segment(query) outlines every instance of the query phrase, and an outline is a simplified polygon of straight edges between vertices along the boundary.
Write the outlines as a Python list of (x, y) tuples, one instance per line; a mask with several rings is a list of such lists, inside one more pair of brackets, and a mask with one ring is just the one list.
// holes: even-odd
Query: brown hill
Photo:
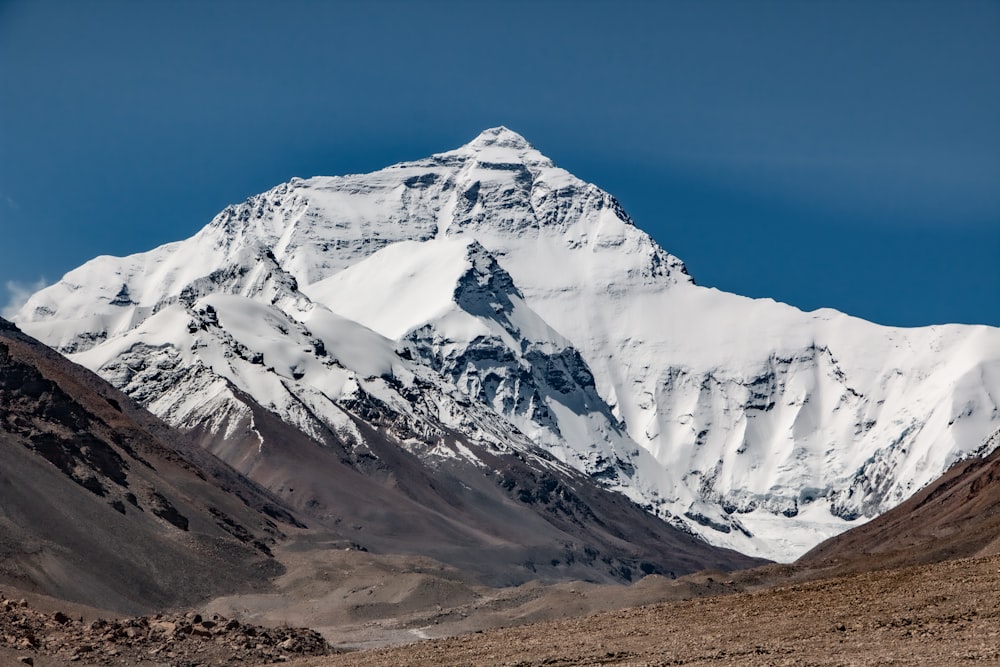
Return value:
[(0, 319), (0, 583), (120, 612), (137, 612), (186, 604), (223, 592), (258, 589), (282, 569), (271, 555), (271, 547), (283, 535), (278, 522), (297, 523), (277, 502), (223, 464), (185, 444), (184, 439), (88, 371), (71, 363)]
[[(242, 399), (253, 409), (255, 432), (223, 440), (213, 436), (193, 434), (204, 447), (268, 490), (311, 525), (348, 544), (374, 553), (429, 557), (470, 574), (479, 583), (491, 586), (517, 585), (534, 580), (549, 582), (575, 580), (626, 583), (651, 573), (674, 577), (707, 568), (730, 570), (760, 565), (764, 561), (712, 546), (656, 518), (621, 495), (609, 492), (589, 477), (559, 465), (544, 466), (516, 452), (501, 454), (454, 436), (488, 465), (482, 469), (457, 458), (429, 467), (376, 422), (354, 422), (365, 435), (366, 448), (362, 453), (339, 445), (334, 437), (322, 447), (244, 395)], [(259, 447), (259, 438), (281, 446)]]

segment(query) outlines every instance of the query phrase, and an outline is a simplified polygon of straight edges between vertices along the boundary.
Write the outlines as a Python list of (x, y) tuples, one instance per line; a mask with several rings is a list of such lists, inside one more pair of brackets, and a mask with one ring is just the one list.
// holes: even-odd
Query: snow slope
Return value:
[(891, 508), (960, 459), (982, 451), (985, 437), (1000, 424), (1000, 329), (953, 325), (908, 329), (883, 327), (826, 309), (808, 313), (770, 300), (754, 300), (695, 285), (682, 263), (635, 226), (611, 195), (564, 172), (510, 129), (494, 127), (459, 149), (363, 175), (296, 179), (225, 210), (192, 238), (125, 258), (98, 257), (32, 297), (15, 319), (22, 328), (111, 380), (176, 425), (225, 431), (248, 426), (241, 391), (313, 437), (359, 438), (350, 425), (359, 401), (378, 400), (407, 424), (409, 442), (430, 441), (450, 428), (501, 446), (539, 446), (671, 522), (716, 544), (780, 560), (792, 559), (823, 539)]

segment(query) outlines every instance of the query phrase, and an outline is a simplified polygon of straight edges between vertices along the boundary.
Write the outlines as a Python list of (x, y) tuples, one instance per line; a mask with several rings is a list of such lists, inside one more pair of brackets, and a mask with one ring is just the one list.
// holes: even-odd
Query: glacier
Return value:
[(331, 437), (365, 450), (355, 419), (373, 417), (431, 465), (445, 456), (484, 466), (456, 435), (506, 451), (547, 452), (537, 462), (578, 469), (686, 532), (751, 555), (788, 562), (821, 541), (894, 507), (956, 462), (997, 446), (986, 439), (1000, 424), (1000, 329), (984, 326), (885, 327), (827, 309), (807, 312), (767, 299), (752, 299), (697, 285), (683, 264), (638, 227), (611, 195), (561, 169), (516, 132), (500, 127), (489, 129), (461, 148), (365, 174), (293, 180), (224, 210), (191, 238), (128, 257), (97, 257), (31, 297), (13, 319), (21, 328), (104, 377), (176, 427), (212, 432), (222, 438), (253, 435), (254, 423), (247, 396), (322, 445)]

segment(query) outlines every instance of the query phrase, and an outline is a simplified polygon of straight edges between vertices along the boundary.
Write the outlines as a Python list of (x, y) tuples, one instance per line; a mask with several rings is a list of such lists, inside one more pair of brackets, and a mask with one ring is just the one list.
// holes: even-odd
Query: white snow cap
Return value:
[(534, 147), (521, 135), (503, 126), (499, 126), (484, 130), (472, 141), (465, 145), (473, 149), (478, 149), (493, 146), (518, 150), (530, 150)]
[(503, 126), (499, 126), (482, 131), (476, 138), (459, 148), (438, 155), (449, 156), (474, 157), (482, 162), (511, 163), (517, 163), (552, 167), (552, 160), (540, 152), (526, 139), (518, 133)]

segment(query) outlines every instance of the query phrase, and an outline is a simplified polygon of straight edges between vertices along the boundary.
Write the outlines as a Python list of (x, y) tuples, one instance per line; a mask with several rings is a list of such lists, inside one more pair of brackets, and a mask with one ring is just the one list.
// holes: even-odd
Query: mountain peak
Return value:
[(519, 152), (526, 151), (535, 151), (534, 147), (521, 135), (503, 126), (485, 129), (472, 141), (466, 144), (463, 148), (479, 151), (483, 149), (494, 148), (511, 149)]
[(495, 164), (519, 164), (543, 167), (554, 167), (551, 159), (544, 155), (520, 134), (504, 126), (498, 126), (484, 130), (471, 141), (455, 149), (433, 157), (458, 158), (461, 162), (470, 159), (476, 162)]

